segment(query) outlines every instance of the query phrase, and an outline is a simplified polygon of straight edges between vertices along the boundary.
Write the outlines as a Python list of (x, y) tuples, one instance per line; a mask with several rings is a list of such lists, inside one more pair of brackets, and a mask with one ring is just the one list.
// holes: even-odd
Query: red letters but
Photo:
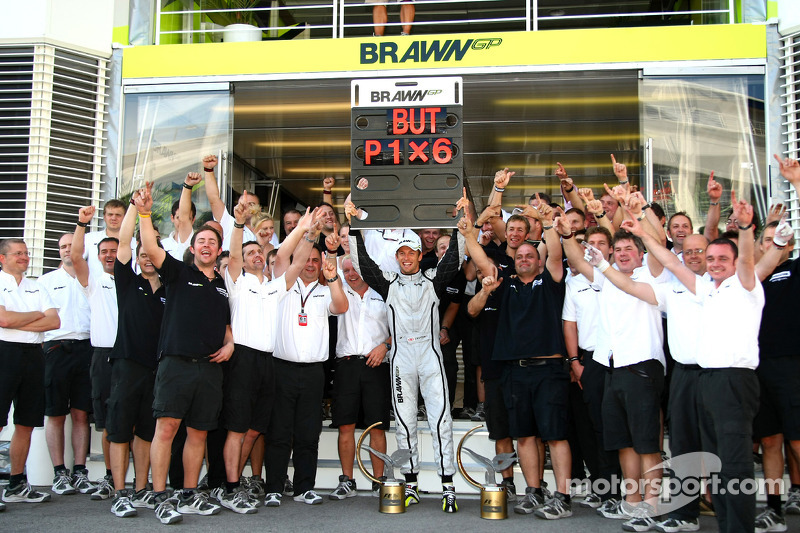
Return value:
[(432, 108), (397, 108), (393, 109), (393, 116), (392, 133), (396, 135), (400, 135), (409, 133), (417, 135), (424, 133), (426, 124), (429, 119), (431, 128), (430, 133), (436, 133), (436, 122), (435, 118), (436, 114), (441, 111), (441, 107), (434, 107)]

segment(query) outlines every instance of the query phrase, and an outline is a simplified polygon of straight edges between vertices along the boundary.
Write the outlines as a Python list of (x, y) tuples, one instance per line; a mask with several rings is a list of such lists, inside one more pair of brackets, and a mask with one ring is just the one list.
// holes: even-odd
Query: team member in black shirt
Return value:
[[(534, 512), (542, 518), (553, 519), (572, 516), (567, 484), (570, 472), (571, 456), (567, 440), (569, 375), (564, 366), (565, 350), (563, 336), (552, 333), (560, 331), (565, 287), (561, 245), (553, 222), (553, 209), (542, 203), (537, 208), (541, 216), (547, 241), (554, 244), (549, 247), (545, 268), (540, 275), (539, 253), (531, 243), (523, 243), (516, 248), (515, 259), (516, 277), (503, 277), (503, 281), (497, 288), (499, 300), (499, 318), (493, 360), (506, 362), (502, 377), (505, 403), (509, 413), (510, 435), (517, 438), (520, 464), (528, 486), (525, 497), (515, 508), (515, 512), (526, 514)], [(549, 442), (557, 485), (555, 497), (545, 504), (541, 483), (536, 436)], [(492, 267), (481, 249), (472, 257), (481, 270), (489, 271)], [(495, 281), (484, 278), (483, 283), (491, 286)]]
[(203, 458), (207, 431), (216, 428), (221, 409), (223, 377), (220, 363), (230, 359), (234, 347), (230, 324), (230, 313), (224, 280), (215, 270), (216, 260), (221, 251), (221, 237), (215, 229), (203, 225), (192, 238), (193, 264), (187, 265), (169, 256), (158, 244), (150, 216), (153, 200), (151, 194), (152, 182), (136, 199), (143, 248), (161, 276), (166, 288), (167, 300), (158, 348), (159, 363), (155, 386), (154, 415), (157, 420), (155, 434), (151, 449), (151, 463), (157, 515), (164, 524), (180, 520), (165, 492), (171, 444), (181, 422), (185, 421), (187, 433), (183, 456), (184, 470), (184, 488), (179, 495), (177, 509), (181, 514), (218, 514), (220, 507), (208, 502), (206, 495), (196, 491)]
[[(155, 429), (152, 407), (156, 369), (158, 364), (157, 351), (166, 293), (153, 264), (140, 244), (137, 248), (137, 263), (142, 274), (136, 274), (132, 268), (131, 242), (137, 213), (136, 207), (130, 205), (120, 228), (120, 246), (114, 266), (114, 273), (118, 310), (118, 327), (115, 341), (109, 357), (112, 363), (111, 388), (107, 412), (107, 431), (110, 444), (111, 467), (116, 495), (112, 504), (112, 513), (119, 517), (135, 516), (137, 507), (153, 508), (153, 493), (146, 488), (150, 463), (150, 447)], [(125, 489), (125, 482), (129, 459), (129, 451), (131, 440), (134, 458), (135, 480), (135, 492)]]

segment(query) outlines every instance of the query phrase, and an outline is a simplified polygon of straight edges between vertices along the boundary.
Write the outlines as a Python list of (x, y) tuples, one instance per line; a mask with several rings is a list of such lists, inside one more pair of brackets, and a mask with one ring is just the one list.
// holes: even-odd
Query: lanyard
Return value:
[(317, 281), (315, 284), (309, 291), (304, 298), (302, 288), (299, 280), (296, 281), (299, 291), (300, 291), (301, 313), (304, 313), (304, 307), (310, 296), (312, 292), (316, 289), (319, 284)]

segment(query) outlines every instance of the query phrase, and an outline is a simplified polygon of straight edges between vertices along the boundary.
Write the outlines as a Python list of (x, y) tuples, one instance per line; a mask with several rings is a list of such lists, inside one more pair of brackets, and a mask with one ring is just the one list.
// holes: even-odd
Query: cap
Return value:
[(421, 241), (419, 237), (416, 233), (412, 232), (408, 232), (397, 244), (396, 251), (405, 246), (410, 248), (416, 251), (421, 251)]

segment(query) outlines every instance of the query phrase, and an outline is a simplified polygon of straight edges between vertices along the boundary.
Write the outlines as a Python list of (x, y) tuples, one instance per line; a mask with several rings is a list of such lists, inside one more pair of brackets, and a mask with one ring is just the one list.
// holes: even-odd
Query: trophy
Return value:
[[(379, 511), (383, 513), (394, 514), (405, 512), (405, 481), (394, 477), (394, 469), (403, 465), (411, 459), (411, 450), (405, 449), (396, 450), (391, 456), (377, 451), (366, 445), (362, 445), (365, 436), (375, 427), (383, 423), (379, 421), (367, 428), (360, 437), (356, 446), (356, 457), (359, 468), (365, 477), (380, 484), (380, 498)], [(360, 454), (361, 449), (367, 450), (385, 462), (384, 479), (375, 478), (364, 466)]]
[[(467, 432), (462, 438), (458, 446), (456, 456), (459, 469), (463, 477), (471, 484), (481, 490), (481, 518), (495, 520), (508, 518), (506, 487), (496, 483), (496, 474), (508, 468), (516, 462), (517, 458), (515, 453), (509, 453), (499, 454), (491, 460), (463, 446), (464, 442), (470, 434), (484, 426), (479, 425)], [(486, 468), (485, 484), (481, 485), (470, 476), (464, 468), (461, 458), (462, 449), (468, 453), (475, 460)]]

